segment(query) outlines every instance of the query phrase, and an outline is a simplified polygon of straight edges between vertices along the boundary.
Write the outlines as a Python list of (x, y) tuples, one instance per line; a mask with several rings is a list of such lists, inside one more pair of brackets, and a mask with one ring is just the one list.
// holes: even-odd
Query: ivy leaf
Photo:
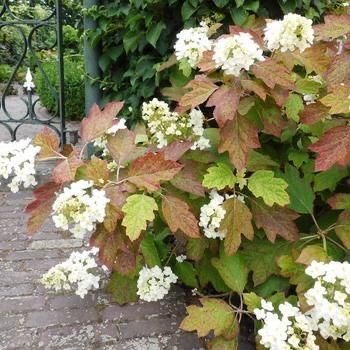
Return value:
[(350, 210), (344, 210), (340, 215), (337, 221), (337, 226), (335, 227), (335, 231), (337, 235), (347, 249), (350, 249)]
[(146, 39), (155, 49), (156, 47), (156, 45), (162, 32), (166, 27), (166, 25), (162, 22), (156, 22), (158, 23), (153, 23), (148, 29), (147, 33), (146, 34)]
[(321, 102), (317, 101), (317, 102), (306, 105), (300, 115), (300, 119), (303, 124), (311, 125), (323, 120), (330, 115), (329, 112), (329, 108), (323, 105)]
[(140, 147), (138, 148), (135, 141), (136, 136), (135, 133), (127, 129), (123, 129), (118, 131), (115, 135), (109, 135), (107, 139), (107, 147), (114, 161), (122, 166), (133, 160), (134, 160), (145, 153), (145, 149)]
[(36, 135), (33, 140), (33, 144), (40, 147), (40, 152), (38, 156), (39, 159), (43, 159), (53, 157), (57, 157), (60, 152), (59, 144), (59, 140), (57, 134), (55, 133), (47, 127), (45, 127), (42, 132), (41, 132), (37, 134)]
[(94, 104), (90, 110), (87, 117), (81, 121), (80, 133), (81, 139), (83, 143), (87, 143), (101, 136), (119, 120), (115, 119), (117, 115), (123, 107), (124, 103), (122, 102), (109, 102), (102, 111), (97, 104)]
[(186, 85), (186, 88), (193, 89), (187, 93), (180, 99), (179, 104), (182, 107), (190, 108), (192, 109), (205, 102), (218, 88), (213, 82), (204, 75), (200, 75)]
[(248, 273), (249, 271), (244, 260), (243, 255), (239, 252), (231, 256), (225, 255), (224, 249), (220, 249), (220, 258), (212, 258), (211, 263), (212, 261), (213, 266), (215, 267), (226, 284), (232, 291), (239, 293), (243, 292), (247, 282), (248, 278)]
[(279, 274), (279, 268), (277, 264), (277, 257), (284, 255), (289, 254), (291, 249), (290, 243), (280, 240), (275, 241), (274, 243), (270, 242), (265, 239), (261, 239), (255, 238), (253, 242), (245, 242), (242, 247), (242, 253), (245, 260), (249, 268), (253, 273), (253, 278), (254, 286), (260, 285), (266, 281), (270, 276)]
[(95, 186), (102, 187), (109, 179), (108, 161), (100, 159), (95, 156), (92, 156), (91, 160), (86, 163), (78, 168), (76, 174), (75, 179), (77, 180), (82, 179), (86, 180), (90, 180), (94, 182)]
[(260, 79), (269, 87), (273, 89), (277, 84), (285, 88), (292, 90), (294, 87), (294, 82), (291, 77), (291, 72), (284, 66), (273, 59), (269, 58), (264, 61), (259, 62), (252, 67), (252, 71), (255, 76)]
[(42, 226), (47, 218), (51, 215), (52, 210), (52, 206), (56, 198), (56, 192), (58, 192), (61, 187), (61, 185), (54, 182), (49, 182), (39, 187), (33, 192), (34, 198), (25, 208), (25, 212), (30, 215), (27, 222), (27, 230), (28, 234), (32, 235), (38, 231)]
[(137, 295), (137, 284), (138, 276), (131, 277), (122, 275), (116, 271), (114, 271), (110, 279), (106, 289), (111, 295), (113, 301), (121, 305), (128, 304), (126, 303), (136, 302), (138, 298)]
[(232, 188), (236, 182), (236, 178), (234, 175), (231, 167), (224, 163), (217, 163), (216, 165), (209, 168), (207, 174), (204, 176), (203, 183), (204, 186), (209, 189), (215, 188), (220, 191), (226, 187)]
[(238, 87), (234, 86), (231, 87), (223, 85), (211, 95), (206, 105), (208, 107), (215, 107), (213, 114), (219, 126), (219, 127), (223, 127), (228, 120), (233, 120), (236, 115), (238, 107), (241, 94), (241, 91)]
[(326, 41), (335, 39), (339, 37), (347, 35), (350, 31), (350, 15), (339, 15), (341, 16), (333, 15), (328, 15), (324, 17), (324, 24), (319, 24), (314, 26), (314, 28), (317, 40), (322, 40)]
[(187, 203), (178, 198), (168, 195), (163, 197), (162, 204), (162, 209), (164, 217), (171, 231), (174, 233), (179, 229), (186, 234), (189, 238), (196, 238), (200, 237), (200, 234), (197, 219), (191, 211)]
[(328, 199), (327, 202), (331, 207), (332, 209), (339, 210), (346, 209), (350, 209), (350, 194), (344, 193), (338, 193)]
[(148, 221), (153, 221), (155, 217), (154, 213), (158, 208), (156, 201), (152, 197), (140, 194), (135, 194), (128, 197), (125, 204), (122, 209), (125, 215), (122, 224), (126, 229), (126, 233), (129, 238), (133, 241), (139, 238), (140, 235), (143, 230), (146, 230)]
[(136, 160), (131, 163), (128, 174), (129, 174), (128, 181), (140, 188), (144, 188), (150, 192), (159, 190), (160, 186), (160, 181), (168, 181), (172, 179), (184, 166), (172, 160), (166, 160), (163, 153), (156, 153), (150, 152), (145, 155), (136, 159)]
[(246, 167), (250, 150), (262, 147), (261, 146), (258, 136), (258, 131), (252, 122), (246, 118), (241, 116), (236, 116), (235, 120), (227, 122), (220, 132), (221, 139), (220, 143), (218, 147), (219, 153), (223, 153), (228, 151), (230, 159), (233, 165), (240, 171)]
[(332, 92), (321, 99), (320, 100), (321, 103), (328, 107), (330, 107), (329, 113), (332, 114), (336, 114), (349, 113), (350, 107), (350, 99), (348, 98), (350, 95), (350, 87), (346, 86), (336, 86), (338, 87), (334, 88)]
[(232, 255), (237, 251), (241, 244), (241, 235), (243, 234), (247, 239), (252, 240), (254, 237), (254, 230), (252, 224), (252, 215), (249, 209), (246, 205), (236, 198), (232, 198), (224, 201), (223, 207), (226, 211), (225, 216), (221, 223), (220, 230), (221, 232), (225, 233), (224, 247), (226, 255)]
[(188, 315), (182, 322), (180, 325), (180, 329), (187, 331), (197, 331), (199, 337), (206, 337), (213, 329), (215, 336), (218, 336), (225, 333), (231, 326), (234, 321), (234, 313), (230, 306), (224, 301), (220, 299), (210, 298), (201, 298), (200, 300), (202, 307), (191, 305), (186, 308)]
[(325, 262), (329, 262), (330, 260), (326, 252), (322, 246), (318, 245), (309, 245), (304, 248), (303, 249), (300, 254), (296, 261), (296, 262), (300, 264), (307, 265), (311, 264), (312, 261)]
[(279, 207), (275, 205), (271, 207), (266, 206), (262, 201), (251, 201), (252, 205), (252, 211), (255, 223), (258, 228), (262, 228), (265, 232), (267, 237), (271, 242), (275, 242), (277, 235), (278, 235), (289, 241), (295, 241), (299, 238), (298, 229), (294, 221), (300, 216), (288, 208)]
[(268, 206), (272, 207), (275, 203), (281, 206), (286, 205), (290, 203), (289, 195), (286, 191), (288, 184), (284, 180), (279, 178), (275, 178), (273, 171), (265, 170), (257, 170), (248, 180), (248, 186), (249, 190), (253, 193), (255, 197), (261, 197)]
[(287, 164), (285, 168), (285, 173), (281, 176), (288, 184), (287, 192), (290, 198), (290, 202), (289, 207), (293, 210), (299, 213), (304, 214), (309, 214), (313, 213), (313, 203), (315, 199), (315, 195), (309, 182), (305, 179), (301, 178), (298, 170), (292, 166)]
[(315, 171), (325, 171), (329, 169), (334, 165), (337, 164), (341, 166), (347, 166), (350, 162), (350, 126), (347, 125), (343, 126), (338, 126), (329, 130), (315, 143), (308, 148), (312, 151), (318, 153), (315, 164)]
[(304, 104), (302, 98), (297, 94), (293, 93), (291, 94), (290, 94), (286, 102), (285, 103), (286, 114), (288, 118), (297, 122), (299, 122), (299, 114), (304, 108)]

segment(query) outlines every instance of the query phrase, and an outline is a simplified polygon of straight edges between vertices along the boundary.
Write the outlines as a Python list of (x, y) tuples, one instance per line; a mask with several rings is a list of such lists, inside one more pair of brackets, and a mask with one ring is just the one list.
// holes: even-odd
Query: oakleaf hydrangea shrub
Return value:
[[(98, 249), (95, 264), (109, 270), (108, 290), (115, 301), (121, 304), (137, 300), (154, 301), (165, 298), (175, 283), (182, 283), (200, 297), (200, 302), (190, 306), (180, 328), (187, 331), (196, 331), (209, 349), (237, 349), (241, 323), (253, 322), (257, 349), (344, 349), (349, 340), (350, 319), (349, 306), (350, 192), (349, 188), (350, 142), (350, 83), (348, 74), (350, 21), (348, 7), (342, 6), (342, 13), (328, 15), (322, 24), (313, 25), (308, 19), (290, 13), (279, 21), (257, 20), (244, 27), (230, 26), (224, 34), (216, 31), (221, 25), (207, 23), (209, 29), (192, 29), (201, 35), (208, 35), (201, 48), (199, 42), (186, 37), (188, 32), (180, 33), (174, 49), (178, 69), (191, 69), (188, 84), (166, 89), (173, 103), (151, 98), (143, 103), (142, 122), (130, 130), (119, 115), (124, 102), (111, 102), (102, 109), (95, 105), (80, 125), (81, 146), (66, 146), (62, 153), (56, 135), (47, 128), (35, 137), (32, 147), (41, 147), (36, 160), (57, 159), (51, 181), (34, 190), (34, 200), (27, 206), (29, 234), (38, 231), (46, 219), (52, 216), (56, 225), (87, 241), (89, 245)], [(47, 287), (72, 290), (82, 296), (98, 286), (98, 268), (85, 254), (82, 259), (75, 255), (79, 262), (64, 263), (53, 268), (43, 279)], [(84, 157), (86, 147), (91, 143), (98, 144), (99, 152), (89, 160)]]

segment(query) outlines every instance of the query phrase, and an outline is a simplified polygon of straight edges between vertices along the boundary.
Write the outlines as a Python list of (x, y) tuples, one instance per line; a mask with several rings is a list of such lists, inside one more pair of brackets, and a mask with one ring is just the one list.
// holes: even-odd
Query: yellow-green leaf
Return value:
[(273, 206), (275, 203), (281, 205), (279, 206), (284, 206), (290, 203), (289, 194), (285, 191), (288, 185), (283, 179), (274, 177), (274, 173), (272, 171), (264, 170), (259, 170), (254, 173), (248, 180), (248, 187), (251, 192), (257, 197), (261, 197), (268, 206)]
[(209, 168), (208, 173), (204, 176), (203, 183), (204, 186), (210, 189), (213, 188), (220, 190), (224, 189), (226, 187), (232, 188), (236, 182), (236, 178), (234, 175), (231, 167), (224, 163), (217, 163), (216, 165)]

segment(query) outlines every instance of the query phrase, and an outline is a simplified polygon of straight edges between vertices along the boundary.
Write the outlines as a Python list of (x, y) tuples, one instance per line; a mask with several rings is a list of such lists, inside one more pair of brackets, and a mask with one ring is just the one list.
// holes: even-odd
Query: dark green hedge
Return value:
[[(84, 97), (85, 99), (84, 90), (84, 68), (81, 60), (71, 60), (66, 57), (64, 62), (65, 74), (65, 115), (68, 120), (80, 120), (84, 115)], [(55, 112), (57, 107), (56, 100), (52, 95), (49, 87), (42, 73), (38, 70), (36, 74), (35, 80), (37, 87), (36, 91), (40, 98), (42, 105), (46, 107), (50, 112)], [(58, 87), (58, 83), (57, 64), (55, 60), (51, 60), (44, 63), (43, 67), (52, 85), (57, 89)]]
[(176, 72), (167, 71), (158, 74), (154, 68), (156, 64), (167, 59), (173, 51), (173, 47), (176, 35), (183, 27), (196, 26), (203, 17), (210, 17), (221, 22), (242, 25), (254, 16), (279, 17), (288, 12), (298, 12), (316, 20), (322, 15), (330, 1), (324, 0), (190, 0), (183, 1), (171, 0), (128, 0), (110, 1), (106, 0), (103, 6), (91, 9), (90, 14), (99, 21), (98, 30), (88, 33), (93, 44), (102, 44), (103, 55), (100, 59), (99, 64), (103, 72), (103, 80), (97, 82), (103, 91), (105, 101), (114, 99), (125, 100), (127, 105), (133, 107), (132, 118), (138, 118), (138, 109), (142, 101), (158, 94), (159, 88), (170, 85), (169, 80), (183, 78)]

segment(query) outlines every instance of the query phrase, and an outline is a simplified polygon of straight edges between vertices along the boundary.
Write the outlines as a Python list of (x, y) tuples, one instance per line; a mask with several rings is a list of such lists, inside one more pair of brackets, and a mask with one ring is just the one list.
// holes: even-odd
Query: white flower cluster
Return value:
[(258, 332), (261, 338), (260, 342), (265, 348), (273, 350), (317, 350), (320, 348), (315, 343), (316, 338), (313, 333), (317, 328), (315, 324), (311, 318), (302, 314), (300, 310), (289, 303), (285, 302), (279, 305), (279, 313), (275, 312), (272, 303), (262, 300), (261, 305), (261, 309), (255, 309), (254, 312), (258, 320), (263, 320), (263, 326)]
[(77, 238), (84, 238), (85, 235), (95, 229), (96, 222), (104, 222), (106, 205), (109, 201), (105, 194), (105, 190), (99, 190), (92, 188), (94, 182), (90, 181), (80, 180), (80, 181), (72, 183), (70, 187), (66, 187), (63, 192), (58, 195), (53, 205), (53, 220), (57, 228), (61, 228), (65, 230), (69, 230)]
[(326, 339), (330, 337), (334, 339), (340, 338), (348, 342), (350, 341), (350, 264), (347, 262), (335, 262), (325, 263), (313, 261), (309, 267), (307, 267), (305, 272), (315, 280), (314, 286), (305, 293), (306, 301), (309, 305), (314, 307), (306, 313), (317, 323), (321, 336)]
[(272, 51), (280, 49), (282, 52), (291, 51), (298, 49), (302, 52), (313, 44), (314, 36), (314, 31), (312, 27), (312, 20), (306, 18), (297, 14), (289, 13), (281, 20), (277, 20), (269, 22), (264, 29), (265, 39), (268, 49)]
[(163, 299), (165, 295), (167, 295), (170, 289), (172, 283), (177, 283), (177, 276), (172, 272), (171, 268), (167, 266), (163, 270), (158, 266), (151, 268), (144, 266), (140, 272), (137, 284), (138, 289), (137, 294), (141, 297), (139, 298), (148, 302), (155, 301)]
[(178, 140), (190, 140), (195, 142), (191, 149), (198, 149), (202, 150), (210, 147), (209, 140), (203, 137), (204, 129), (203, 127), (204, 117), (203, 113), (199, 110), (193, 109), (189, 115), (180, 115), (176, 112), (171, 112), (168, 104), (155, 98), (147, 103), (143, 103), (142, 112), (142, 117), (147, 123), (151, 133), (156, 141), (158, 148), (162, 148), (173, 141)]
[(212, 46), (212, 41), (208, 37), (208, 33), (209, 27), (205, 22), (201, 22), (200, 27), (185, 29), (177, 34), (177, 40), (174, 47), (175, 49), (175, 54), (178, 61), (183, 59), (187, 60), (189, 64), (192, 68), (196, 68), (197, 65), (203, 56), (203, 52), (210, 50)]
[(75, 290), (75, 293), (83, 299), (89, 290), (93, 290), (99, 287), (100, 276), (97, 274), (98, 268), (94, 257), (99, 250), (95, 248), (89, 251), (77, 252), (73, 252), (67, 260), (51, 268), (47, 273), (43, 275), (42, 282), (46, 288), (53, 288), (57, 291), (62, 290)]
[(222, 205), (223, 205), (224, 201), (230, 198), (236, 198), (244, 203), (244, 197), (240, 195), (228, 195), (222, 196), (215, 190), (210, 191), (210, 203), (206, 204), (201, 207), (200, 216), (199, 226), (203, 228), (204, 234), (206, 237), (214, 239), (218, 238), (222, 240), (225, 238), (225, 233), (220, 231), (221, 221), (224, 219), (226, 212)]
[(40, 147), (31, 145), (31, 139), (24, 139), (19, 141), (7, 142), (0, 142), (0, 178), (7, 179), (13, 175), (12, 181), (8, 185), (12, 192), (18, 192), (21, 185), (25, 188), (36, 185), (37, 183), (35, 179), (35, 158), (40, 151)]
[(103, 152), (102, 155), (105, 156), (109, 155), (109, 152), (106, 146), (107, 146), (107, 139), (108, 135), (114, 135), (118, 132), (116, 131), (122, 130), (127, 128), (126, 124), (125, 126), (126, 121), (123, 117), (118, 122), (106, 131), (105, 134), (99, 137), (94, 140), (94, 146), (98, 148), (102, 149)]
[(257, 61), (263, 61), (264, 59), (262, 50), (249, 33), (242, 32), (232, 36), (228, 36), (220, 38), (218, 40), (214, 45), (214, 53), (213, 58), (216, 64), (217, 68), (221, 67), (225, 73), (230, 75), (239, 76), (242, 69), (249, 70), (250, 66)]

